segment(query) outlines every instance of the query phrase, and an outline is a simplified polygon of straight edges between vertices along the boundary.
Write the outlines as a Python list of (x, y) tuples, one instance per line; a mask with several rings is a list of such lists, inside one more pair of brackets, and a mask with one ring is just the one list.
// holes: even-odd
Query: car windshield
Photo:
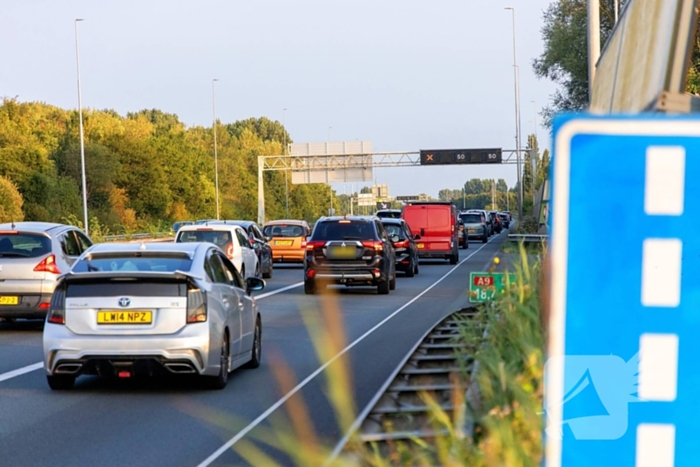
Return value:
[(460, 218), (464, 224), (480, 224), (481, 222), (481, 216), (478, 214), (461, 214)]
[(311, 240), (356, 240), (371, 239), (375, 238), (374, 230), (371, 223), (364, 221), (328, 221), (318, 224), (313, 233)]
[(91, 272), (170, 272), (181, 271), (186, 272), (190, 270), (192, 262), (186, 255), (168, 256), (160, 255), (150, 255), (127, 253), (122, 254), (111, 254), (107, 256), (93, 256), (84, 258), (78, 261), (72, 269), (72, 272), (80, 273)]
[(400, 240), (407, 239), (402, 228), (401, 225), (392, 223), (383, 223), (384, 227), (390, 237), (398, 236)]
[(232, 238), (230, 231), (226, 230), (202, 229), (203, 230), (184, 231), (180, 231), (175, 242), (205, 242), (212, 243), (220, 247), (223, 247), (230, 243)]
[(37, 257), (45, 255), (51, 252), (51, 242), (49, 238), (43, 234), (31, 233), (4, 232), (0, 234), (0, 257)]
[(304, 230), (302, 226), (296, 225), (269, 225), (264, 227), (263, 232), (265, 236), (272, 237), (299, 237), (304, 236)]

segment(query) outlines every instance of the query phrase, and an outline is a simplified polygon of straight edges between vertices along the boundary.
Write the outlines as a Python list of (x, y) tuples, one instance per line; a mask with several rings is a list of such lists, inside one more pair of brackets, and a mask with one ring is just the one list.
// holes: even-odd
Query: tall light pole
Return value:
[(520, 219), (522, 219), (523, 213), (522, 205), (523, 201), (523, 192), (521, 172), (520, 135), (520, 120), (519, 97), (518, 72), (518, 68), (516, 56), (516, 41), (515, 18), (515, 11), (514, 7), (507, 7), (504, 9), (512, 11), (513, 48), (513, 61), (514, 83), (515, 113), (516, 135), (516, 148), (517, 170), (517, 176), (519, 188), (518, 191), (518, 214)]
[[(327, 178), (328, 180), (330, 195), (330, 205), (329, 216), (332, 212), (333, 208), (333, 192), (331, 183), (329, 178)], [(328, 128), (328, 143), (330, 143), (331, 139), (331, 132), (332, 128), (330, 125)], [(329, 177), (329, 176), (330, 175), (326, 176)]]
[(537, 120), (536, 103), (534, 99), (530, 102), (533, 104), (534, 124), (534, 143), (535, 143), (533, 148), (534, 152), (531, 162), (532, 168), (532, 183), (533, 203), (533, 207), (536, 200), (536, 184), (537, 172), (536, 174), (537, 166), (535, 163), (537, 159), (536, 158), (539, 152), (538, 129), (537, 124)]
[(81, 163), (82, 190), (83, 206), (83, 215), (84, 227), (86, 234), (89, 234), (89, 229), (87, 205), (87, 198), (86, 175), (85, 164), (84, 141), (84, 134), (82, 112), (82, 104), (81, 87), (79, 54), (78, 23), (84, 19), (75, 19), (74, 21), (76, 48), (77, 80), (78, 94), (79, 122), (80, 143)]
[(331, 132), (332, 128), (330, 125), (328, 128), (328, 140), (329, 144), (331, 140)]
[(218, 221), (220, 218), (219, 190), (218, 175), (218, 160), (217, 137), (217, 123), (215, 107), (215, 82), (220, 81), (217, 79), (212, 79), (212, 98), (213, 120), (214, 151), (215, 167), (215, 179), (216, 201), (216, 216)]
[[(289, 172), (285, 170), (285, 186), (286, 208), (286, 218), (289, 218), (289, 199), (288, 184), (288, 180)], [(287, 135), (285, 124), (285, 114), (287, 109), (283, 107), (283, 154), (286, 156), (288, 153), (286, 138), (286, 133)], [(287, 160), (287, 165), (289, 162)]]

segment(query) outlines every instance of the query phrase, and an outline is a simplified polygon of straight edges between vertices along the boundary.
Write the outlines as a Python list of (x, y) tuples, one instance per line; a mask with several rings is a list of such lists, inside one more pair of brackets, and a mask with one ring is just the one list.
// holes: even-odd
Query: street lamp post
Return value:
[(217, 137), (217, 124), (215, 106), (215, 82), (220, 81), (217, 79), (212, 79), (212, 98), (213, 120), (214, 153), (215, 165), (215, 179), (216, 201), (216, 216), (218, 221), (220, 218), (219, 190), (218, 173), (218, 160)]
[(522, 219), (523, 213), (523, 190), (521, 172), (521, 156), (520, 151), (521, 147), (520, 138), (520, 120), (519, 97), (518, 72), (518, 68), (516, 56), (516, 40), (515, 17), (515, 11), (514, 7), (507, 7), (504, 9), (512, 11), (513, 50), (513, 61), (514, 83), (515, 113), (516, 135), (516, 148), (517, 170), (518, 186), (519, 184), (518, 195), (518, 214), (520, 219)]
[(537, 155), (539, 154), (539, 147), (538, 134), (537, 119), (536, 104), (535, 100), (532, 100), (534, 117), (534, 143), (533, 151), (534, 149), (534, 154), (531, 161), (532, 169), (532, 181), (533, 203), (533, 207), (536, 200), (536, 184), (537, 172), (536, 174), (537, 167), (535, 164)]
[(82, 110), (81, 84), (80, 73), (79, 49), (78, 30), (78, 22), (84, 21), (82, 19), (75, 19), (74, 21), (76, 48), (77, 80), (78, 93), (79, 121), (80, 144), (81, 162), (82, 193), (83, 203), (83, 215), (84, 227), (86, 234), (89, 234), (89, 229), (87, 203), (86, 173), (85, 166), (84, 137)]
[[(289, 203), (288, 182), (288, 178), (289, 174), (288, 171), (285, 171), (285, 185), (286, 207), (286, 218), (289, 218)], [(285, 115), (287, 109), (283, 108), (283, 150), (285, 157), (288, 153), (286, 139)]]

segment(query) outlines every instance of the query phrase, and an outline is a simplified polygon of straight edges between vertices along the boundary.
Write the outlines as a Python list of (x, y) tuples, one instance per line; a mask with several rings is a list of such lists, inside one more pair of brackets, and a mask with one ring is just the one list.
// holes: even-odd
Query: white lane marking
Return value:
[(276, 294), (280, 293), (299, 287), (303, 285), (303, 281), (302, 281), (282, 288), (255, 296), (253, 297), (257, 300), (260, 300)]
[(636, 451), (635, 467), (673, 467), (675, 454), (675, 426), (671, 424), (640, 424), (637, 428)]
[[(43, 361), (41, 361), (6, 373), (0, 374), (0, 382), (2, 382), (27, 373), (43, 368)], [(254, 297), (257, 301), (292, 289), (302, 286), (304, 282), (300, 282), (272, 291)]]
[(649, 146), (646, 152), (645, 195), (645, 212), (649, 215), (661, 215), (678, 216), (682, 215), (684, 208), (684, 189), (686, 149), (679, 146)]
[(681, 290), (682, 244), (681, 239), (655, 238), (644, 239), (643, 246), (642, 269), (642, 286), (641, 301), (644, 306), (651, 307), (679, 307)]
[(663, 401), (675, 401), (677, 394), (678, 353), (679, 345), (679, 337), (675, 334), (665, 334), (643, 333), (640, 338), (640, 352), (638, 384), (638, 397), (644, 400)]
[(436, 286), (451, 274), (464, 263), (477, 253), (488, 244), (484, 244), (451, 269), (439, 279), (422, 292), (367, 331), (312, 373), (244, 428), (207, 458), (198, 465), (198, 467), (207, 467), (264, 420), (282, 405), (334, 362), (399, 313), (408, 307)]
[(43, 361), (41, 361), (12, 371), (0, 374), (0, 382), (2, 382), (21, 375), (43, 368)]

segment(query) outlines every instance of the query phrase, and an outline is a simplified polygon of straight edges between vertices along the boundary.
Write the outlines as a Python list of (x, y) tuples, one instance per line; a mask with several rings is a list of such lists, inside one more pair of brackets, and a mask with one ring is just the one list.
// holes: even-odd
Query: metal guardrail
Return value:
[(540, 243), (545, 242), (545, 243), (549, 241), (549, 235), (541, 234), (508, 234), (508, 240), (510, 241), (530, 243)]
[[(392, 444), (398, 441), (410, 443), (417, 439), (430, 440), (449, 433), (445, 430), (435, 430), (432, 423), (433, 411), (423, 399), (423, 394), (430, 394), (443, 412), (452, 420), (454, 411), (466, 409), (454, 407), (452, 391), (456, 389), (463, 391), (468, 387), (470, 372), (474, 363), (473, 357), (463, 353), (467, 344), (461, 341), (460, 322), (473, 317), (475, 312), (471, 307), (452, 314), (442, 320), (426, 334), (400, 364), (370, 404), (363, 412), (353, 428), (361, 444), (370, 452), (375, 449), (383, 455), (388, 456), (392, 448)], [(354, 456), (351, 452), (340, 447), (338, 454), (342, 456)], [(466, 426), (457, 429), (470, 429)]]
[(103, 237), (105, 242), (124, 241), (142, 240), (171, 239), (175, 236), (173, 232), (159, 232), (157, 233), (141, 233), (129, 234), (109, 235)]

